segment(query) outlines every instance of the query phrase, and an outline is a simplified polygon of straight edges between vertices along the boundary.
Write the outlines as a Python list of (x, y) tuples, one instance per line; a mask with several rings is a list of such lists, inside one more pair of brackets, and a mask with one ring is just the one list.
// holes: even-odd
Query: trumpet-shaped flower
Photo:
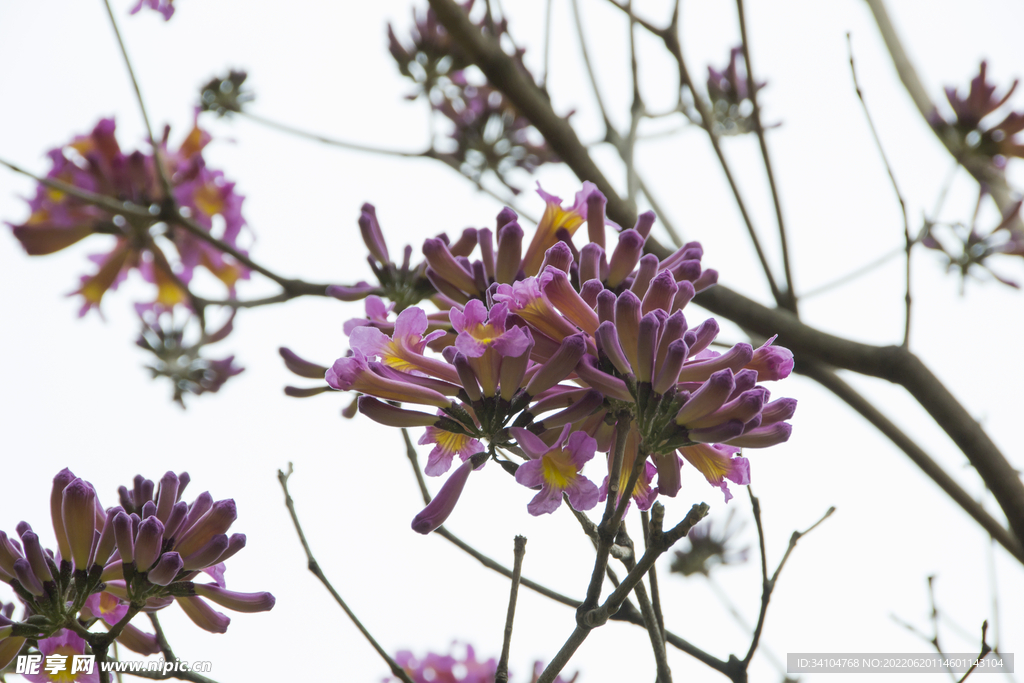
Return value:
[(582, 432), (569, 433), (572, 425), (565, 425), (553, 447), (549, 447), (536, 435), (523, 428), (510, 429), (522, 449), (532, 458), (518, 467), (515, 476), (517, 482), (528, 487), (540, 486), (541, 490), (526, 507), (534, 516), (552, 512), (559, 507), (564, 493), (576, 510), (589, 510), (598, 503), (598, 490), (596, 485), (580, 473), (584, 464), (593, 458), (597, 445), (593, 438)]

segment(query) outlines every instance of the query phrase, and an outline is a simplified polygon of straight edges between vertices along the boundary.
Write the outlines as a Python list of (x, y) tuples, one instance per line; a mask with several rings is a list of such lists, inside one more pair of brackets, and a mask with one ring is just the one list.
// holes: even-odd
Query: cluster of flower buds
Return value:
[[(753, 118), (753, 103), (750, 97), (747, 74), (743, 58), (742, 46), (731, 48), (729, 64), (721, 71), (709, 66), (708, 70), (707, 89), (711, 107), (715, 132), (719, 135), (739, 135), (755, 131), (755, 122)], [(700, 123), (700, 118), (696, 111), (688, 111), (687, 116), (695, 122)], [(766, 82), (755, 83), (755, 93), (765, 87)], [(780, 124), (774, 124), (766, 127), (774, 127)]]
[(991, 257), (997, 255), (1024, 256), (1024, 234), (1019, 229), (1022, 202), (1018, 201), (1006, 214), (999, 224), (983, 235), (974, 224), (967, 226), (960, 224), (949, 225), (947, 230), (937, 230), (941, 224), (927, 222), (920, 241), (923, 246), (941, 252), (947, 260), (947, 272), (958, 271), (962, 278), (961, 287), (962, 293), (969, 276), (984, 272), (997, 281), (1015, 288), (1021, 287), (1018, 283), (1005, 277), (992, 269), (988, 262)]
[[(50, 500), (52, 524), (57, 543), (57, 553), (43, 547), (38, 536), (27, 522), (18, 523), (16, 540), (0, 530), (0, 580), (9, 583), (25, 607), (25, 617), (21, 623), (11, 622), (8, 613), (0, 621), (0, 638), (34, 638), (42, 651), (46, 639), (81, 638), (65, 630), (73, 625), (80, 634), (80, 624), (104, 623), (127, 648), (146, 654), (159, 652), (155, 637), (137, 629), (128, 622), (140, 611), (159, 611), (176, 601), (193, 622), (207, 631), (224, 633), (230, 618), (213, 609), (207, 601), (241, 612), (267, 611), (275, 605), (270, 593), (240, 593), (224, 589), (224, 562), (245, 546), (244, 534), (226, 535), (236, 516), (234, 500), (215, 501), (205, 491), (190, 504), (180, 498), (190, 480), (188, 474), (165, 473), (158, 485), (137, 475), (131, 490), (120, 488), (120, 505), (103, 510), (93, 486), (65, 469), (55, 476)], [(213, 584), (194, 581), (201, 571), (213, 578)], [(0, 642), (0, 656), (15, 646)]]
[[(348, 328), (351, 351), (326, 370), (327, 384), (336, 389), (359, 391), (358, 410), (377, 422), (394, 427), (426, 427), (421, 443), (434, 444), (424, 471), (429, 475), (444, 475), (457, 455), (463, 462), (412, 525), (423, 534), (439, 526), (451, 512), (471, 472), (494, 458), (524, 486), (540, 490), (527, 508), (535, 515), (554, 511), (566, 495), (576, 509), (590, 509), (608, 493), (608, 477), (600, 489), (580, 471), (596, 452), (608, 452), (609, 473), (620, 457), (618, 495), (629, 493), (643, 510), (659, 495), (675, 496), (681, 488), (681, 464), (689, 462), (730, 499), (727, 482), (749, 483), (749, 465), (739, 449), (768, 447), (788, 440), (795, 399), (770, 400), (770, 391), (760, 383), (788, 377), (793, 367), (792, 353), (769, 340), (757, 349), (743, 342), (722, 353), (710, 349), (719, 331), (714, 319), (691, 327), (682, 311), (696, 293), (717, 282), (717, 272), (701, 267), (701, 245), (691, 242), (663, 260), (643, 250), (656, 217), (650, 212), (641, 215), (634, 227), (623, 231), (605, 218), (605, 197), (587, 182), (570, 207), (541, 190), (547, 208), (530, 244), (523, 249), (524, 234), (513, 211), (504, 208), (497, 218), (497, 247), (489, 228), (476, 231), (479, 259), (455, 254), (443, 240), (427, 239), (423, 245), (428, 277), (438, 292), (439, 313), (429, 315), (419, 307), (405, 308), (392, 323), (387, 312)], [(571, 238), (585, 222), (590, 243), (577, 250)], [(618, 231), (616, 246), (606, 251), (607, 229)], [(426, 406), (436, 412), (410, 409), (399, 404)], [(509, 459), (509, 452), (527, 461), (521, 465)]]
[(987, 63), (983, 61), (980, 65), (979, 75), (972, 79), (966, 98), (954, 87), (945, 87), (945, 93), (955, 116), (955, 121), (947, 122), (935, 111), (931, 123), (935, 128), (955, 131), (964, 154), (969, 153), (991, 161), (997, 168), (1003, 168), (1010, 157), (1024, 158), (1024, 141), (1013, 137), (1024, 130), (1024, 112), (1009, 111), (997, 124), (986, 124), (983, 120), (994, 114), (1006, 104), (1016, 88), (1019, 81), (1015, 81), (1003, 96), (996, 95), (996, 86), (989, 83), (986, 76)]
[(691, 530), (684, 541), (690, 546), (674, 552), (669, 571), (688, 577), (698, 574), (708, 576), (716, 566), (738, 564), (748, 561), (749, 547), (736, 548), (735, 535), (743, 526), (732, 526), (734, 508), (723, 524), (713, 519), (709, 519)]
[(231, 69), (226, 77), (214, 77), (200, 88), (200, 111), (211, 111), (222, 117), (242, 111), (242, 107), (255, 99), (254, 93), (242, 86), (247, 78), (247, 72)]
[[(454, 145), (451, 156), (466, 176), (479, 182), (486, 171), (490, 171), (515, 193), (519, 193), (508, 173), (517, 168), (531, 173), (541, 164), (558, 161), (539, 133), (500, 92), (468, 68), (472, 63), (450, 37), (429, 7), (422, 15), (415, 13), (409, 44), (405, 45), (397, 37), (392, 26), (388, 26), (389, 48), (402, 74), (416, 83), (417, 89), (409, 98), (427, 97), (434, 111), (446, 118), (452, 128), (446, 146)], [(501, 42), (508, 34), (507, 21), (490, 18), (486, 12), (473, 22), (480, 31)], [(520, 48), (511, 55), (518, 68), (527, 73)], [(468, 16), (473, 12), (474, 0), (470, 0), (461, 7)]]
[[(478, 660), (474, 649), (471, 645), (459, 646), (457, 642), (452, 644), (455, 652), (447, 654), (428, 653), (422, 658), (416, 657), (412, 652), (403, 650), (395, 654), (394, 660), (415, 683), (493, 683), (497, 670), (497, 660), (493, 657), (485, 661)], [(542, 662), (536, 662), (531, 682), (536, 683), (543, 668)], [(574, 683), (577, 679), (578, 674), (567, 680), (558, 675), (554, 683)], [(387, 678), (384, 683), (394, 683), (397, 678)], [(514, 676), (510, 675), (508, 680), (515, 680)], [(456, 652), (464, 647), (464, 653)]]
[(196, 395), (217, 392), (228, 379), (241, 373), (245, 369), (234, 364), (234, 355), (217, 361), (201, 357), (203, 346), (223, 340), (232, 331), (232, 319), (228, 320), (218, 331), (211, 333), (201, 332), (198, 339), (193, 341), (186, 341), (186, 327), (188, 322), (196, 319), (191, 317), (183, 324), (175, 324), (172, 313), (157, 314), (149, 310), (141, 315), (142, 331), (135, 344), (154, 355), (155, 359), (147, 367), (152, 373), (154, 379), (162, 377), (169, 380), (173, 387), (173, 400), (183, 408), (185, 393)]
[[(182, 285), (189, 283), (196, 268), (205, 267), (232, 292), (237, 279), (249, 277), (247, 269), (214, 247), (179, 226), (162, 220), (167, 201), (153, 153), (123, 153), (116, 139), (114, 119), (102, 119), (90, 134), (76, 137), (68, 145), (49, 152), (53, 167), (46, 177), (121, 204), (125, 209), (123, 213), (41, 184), (29, 205), (32, 214), (21, 225), (12, 225), (14, 234), (29, 255), (52, 254), (95, 234), (111, 235), (116, 238), (112, 251), (90, 257), (98, 266), (97, 272), (84, 277), (75, 293), (84, 299), (80, 315), (99, 307), (104, 294), (119, 285), (133, 269), (156, 288), (155, 299), (141, 307), (167, 309), (190, 302)], [(211, 136), (195, 126), (175, 152), (167, 148), (169, 129), (165, 129), (159, 156), (175, 202), (197, 225), (210, 232), (216, 216), (224, 222), (220, 239), (235, 248), (245, 222), (241, 213), (242, 197), (234, 191), (234, 183), (226, 181), (222, 172), (208, 169), (201, 153)]]

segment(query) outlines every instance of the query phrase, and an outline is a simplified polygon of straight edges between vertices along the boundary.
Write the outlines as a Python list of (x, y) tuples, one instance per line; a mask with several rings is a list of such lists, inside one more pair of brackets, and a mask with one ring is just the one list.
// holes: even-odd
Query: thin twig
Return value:
[(294, 502), (288, 490), (287, 482), (293, 471), (293, 467), (290, 462), (287, 474), (283, 470), (278, 470), (278, 479), (285, 496), (285, 503), (290, 515), (306, 556), (309, 570), (328, 590), (332, 596), (362, 634), (387, 664), (392, 674), (405, 683), (415, 683), (409, 676), (383, 648), (370, 633), (351, 610), (326, 577), (313, 555), (303, 531), (295, 510)]
[[(665, 626), (663, 614), (661, 606), (659, 584), (658, 584), (656, 568), (653, 565), (647, 577), (651, 587), (651, 597), (652, 603), (663, 641), (664, 641)], [(650, 516), (647, 510), (641, 510), (641, 519), (645, 551), (649, 546), (649, 536)]]
[(508, 663), (511, 639), (519, 585), (520, 584), (523, 559), (525, 554), (527, 538), (517, 535), (514, 540), (514, 560), (509, 601), (504, 632), (502, 651), (497, 667), (495, 678), (495, 683), (508, 683)]
[(874, 141), (884, 164), (888, 175), (900, 205), (903, 217), (906, 257), (905, 325), (902, 346), (908, 349), (911, 323), (911, 259), (914, 240), (911, 236), (909, 218), (906, 203), (900, 190), (892, 168), (883, 147), (858, 81), (852, 47), (851, 33), (846, 33), (850, 67), (856, 94), (861, 104)]
[(109, 210), (113, 213), (147, 218), (155, 221), (159, 218), (151, 212), (148, 207), (139, 206), (131, 202), (122, 202), (110, 197), (85, 190), (60, 180), (38, 176), (13, 163), (0, 159), (0, 164), (17, 173), (24, 175), (49, 188), (74, 197), (88, 204)]
[[(672, 679), (670, 668), (668, 664), (663, 635), (663, 625), (646, 590), (642, 580), (636, 584), (634, 590), (651, 643), (655, 658), (657, 673), (657, 683), (671, 683)], [(648, 541), (649, 537), (649, 517), (645, 512), (642, 518), (644, 526), (645, 550), (649, 549)], [(635, 569), (636, 563), (631, 555), (622, 560), (628, 571)], [(620, 531), (620, 535), (631, 547), (632, 543), (623, 527)], [(654, 565), (652, 565), (648, 573), (649, 581), (654, 574)]]
[(751, 502), (758, 535), (763, 579), (761, 604), (759, 616), (747, 654), (742, 661), (744, 668), (748, 666), (757, 648), (763, 630), (769, 602), (780, 574), (791, 553), (795, 548), (800, 538), (808, 534), (832, 515), (835, 511), (835, 507), (830, 507), (820, 519), (804, 531), (794, 531), (791, 537), (786, 551), (783, 557), (772, 576), (768, 577), (764, 535), (759, 501), (753, 494), (752, 489), (748, 486), (748, 492)]
[(786, 285), (789, 298), (789, 309), (797, 313), (797, 301), (791, 268), (786, 229), (779, 195), (762, 122), (755, 78), (750, 53), (743, 0), (736, 0), (741, 38), (741, 42), (746, 72), (748, 96), (752, 104), (752, 116), (771, 192), (777, 219)]
[[(981, 636), (982, 644), (977, 660), (983, 659), (993, 650), (987, 643), (986, 637), (988, 625), (987, 620), (983, 622), (981, 629), (983, 634)], [(977, 667), (977, 662), (975, 662), (958, 682), (959, 683), (963, 683), (974, 671)]]

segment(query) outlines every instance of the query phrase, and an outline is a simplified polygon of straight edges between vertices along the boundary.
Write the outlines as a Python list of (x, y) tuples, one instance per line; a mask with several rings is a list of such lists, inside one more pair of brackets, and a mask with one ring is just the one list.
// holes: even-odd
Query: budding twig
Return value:
[(521, 574), (523, 559), (525, 554), (527, 538), (517, 535), (514, 540), (514, 564), (512, 573), (510, 594), (504, 634), (502, 652), (498, 664), (495, 676), (495, 683), (508, 683), (508, 664), (510, 645), (513, 627), (513, 623)]

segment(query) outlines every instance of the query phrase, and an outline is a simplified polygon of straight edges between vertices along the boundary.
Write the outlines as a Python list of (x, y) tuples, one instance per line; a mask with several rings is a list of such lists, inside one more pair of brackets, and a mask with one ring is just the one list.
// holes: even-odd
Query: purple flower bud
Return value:
[(606, 197), (599, 191), (593, 191), (587, 197), (587, 214), (588, 234), (589, 242), (598, 245), (603, 248), (605, 244), (605, 213), (607, 201)]
[(457, 257), (467, 257), (472, 253), (476, 246), (478, 241), (478, 231), (474, 228), (468, 226), (463, 232), (459, 239), (448, 248), (452, 254)]
[(615, 313), (615, 324), (620, 343), (623, 351), (632, 368), (636, 368), (637, 358), (637, 337), (639, 333), (639, 325), (641, 317), (641, 301), (636, 295), (628, 290), (620, 294), (616, 302)]
[(579, 333), (565, 338), (556, 353), (538, 369), (529, 382), (526, 388), (527, 395), (534, 396), (558, 383), (571, 373), (584, 355), (587, 349), (586, 335)]
[(412, 530), (422, 534), (428, 534), (442, 525), (452, 512), (464, 488), (470, 474), (475, 466), (473, 458), (469, 458), (450, 475), (434, 498), (412, 521)]
[(175, 538), (182, 526), (188, 514), (188, 504), (184, 501), (179, 500), (172, 508), (165, 525), (165, 539), (170, 539)]
[(757, 374), (755, 370), (745, 369), (735, 373), (735, 386), (733, 391), (728, 400), (733, 400), (741, 394), (755, 387), (757, 380)]
[(542, 424), (545, 429), (561, 427), (566, 424), (576, 422), (586, 417), (603, 404), (604, 398), (602, 393), (594, 389), (588, 389), (580, 399), (566, 409), (543, 420)]
[(113, 507), (107, 510), (105, 519), (99, 539), (95, 546), (91, 565), (105, 566), (109, 560), (114, 550), (116, 543), (116, 539), (114, 531), (114, 519), (118, 513), (123, 513), (123, 509), (119, 507)]
[(513, 221), (500, 228), (498, 232), (498, 246), (495, 278), (498, 283), (509, 284), (514, 282), (520, 269), (522, 254), (522, 243), (524, 234), (522, 229), (517, 223)]
[(788, 441), (792, 431), (792, 426), (785, 422), (777, 422), (772, 424), (760, 427), (745, 433), (741, 436), (728, 440), (729, 445), (745, 448), (764, 448), (776, 445)]
[(597, 359), (588, 354), (583, 357), (576, 368), (576, 372), (582, 380), (608, 397), (626, 401), (633, 401), (633, 397), (630, 393), (624, 381), (601, 371), (597, 366)]
[(90, 484), (76, 477), (64, 490), (61, 512), (64, 529), (76, 569), (87, 570), (89, 557), (92, 544), (95, 521), (96, 492)]
[(70, 546), (65, 532), (62, 514), (63, 492), (67, 485), (76, 478), (68, 468), (64, 468), (54, 477), (53, 482), (50, 501), (51, 517), (59, 552), (62, 560), (70, 561), (72, 556)]
[(632, 369), (622, 350), (614, 323), (610, 321), (601, 323), (595, 335), (598, 350), (601, 355), (608, 358), (612, 364), (620, 374), (625, 375), (632, 374)]
[(501, 365), (499, 373), (500, 394), (503, 399), (510, 401), (520, 387), (528, 366), (531, 353), (535, 344), (533, 335), (528, 328), (522, 328), (528, 341), (527, 349), (519, 356), (513, 357), (505, 356), (501, 361)]
[(174, 549), (186, 558), (206, 544), (213, 536), (225, 533), (238, 516), (234, 500), (229, 499), (215, 502), (210, 510), (182, 535)]
[(194, 584), (194, 589), (197, 595), (204, 597), (224, 607), (238, 612), (251, 613), (268, 611), (274, 607), (276, 600), (270, 592), (245, 593), (230, 591), (213, 584)]
[(113, 523), (114, 534), (118, 552), (123, 563), (131, 563), (135, 559), (134, 546), (134, 535), (132, 532), (132, 519), (123, 511), (118, 513), (114, 516)]
[(738, 373), (750, 360), (754, 351), (748, 343), (739, 343), (723, 354), (702, 360), (688, 363), (684, 365), (679, 377), (679, 382), (705, 381), (713, 373), (726, 368)]
[(691, 349), (691, 355), (695, 355), (706, 349), (717, 336), (720, 330), (719, 326), (716, 320), (712, 318), (705, 321), (693, 330), (695, 338), (692, 343), (688, 342)]
[(327, 368), (303, 359), (286, 347), (280, 347), (279, 352), (289, 370), (295, 374), (305, 378), (321, 380), (326, 372)]
[(654, 211), (647, 211), (640, 214), (637, 219), (634, 229), (646, 240), (650, 233), (656, 218)]
[(145, 503), (142, 508), (141, 515), (140, 515), (142, 519), (147, 519), (148, 517), (155, 516), (157, 508), (154, 501), (150, 500)]
[(693, 284), (696, 292), (699, 292), (712, 286), (718, 282), (718, 272), (713, 269), (706, 269), (701, 275)]
[(758, 416), (766, 401), (768, 391), (763, 387), (756, 387), (727, 402), (719, 409), (705, 417), (692, 420), (686, 425), (690, 428), (706, 428), (727, 420), (738, 420), (746, 424)]
[(689, 281), (676, 282), (679, 288), (674, 298), (672, 305), (672, 310), (675, 311), (682, 309), (692, 300), (695, 295), (696, 291), (694, 287)]
[(675, 264), (670, 271), (664, 271), (671, 273), (675, 281), (686, 281), (693, 282), (698, 279), (702, 272), (702, 268), (699, 260), (683, 260)]
[[(602, 247), (595, 243), (589, 243), (584, 245), (580, 252), (579, 272), (580, 280), (584, 282), (591, 280), (601, 280), (605, 253)], [(604, 264), (605, 269), (608, 264)]]
[(36, 596), (43, 596), (45, 592), (42, 584), (34, 573), (28, 560), (21, 558), (15, 561), (13, 566), (14, 574), (17, 579), (26, 590)]
[(594, 334), (600, 322), (597, 314), (572, 286), (566, 273), (556, 269), (542, 269), (541, 284), (541, 289), (555, 307), (569, 320), (577, 326), (590, 334)]
[(747, 367), (757, 371), (757, 381), (773, 381), (783, 379), (790, 375), (794, 366), (793, 352), (786, 348), (772, 345), (776, 337), (772, 337), (754, 352), (752, 358)]
[(617, 301), (616, 296), (610, 291), (605, 289), (597, 295), (597, 307), (598, 317), (601, 322), (610, 322), (614, 323), (615, 319), (615, 308)]
[(669, 271), (663, 271), (654, 277), (649, 288), (644, 296), (641, 311), (645, 314), (657, 309), (670, 312), (674, 300), (679, 288)]
[(654, 313), (647, 313), (641, 320), (637, 340), (637, 363), (634, 368), (637, 379), (642, 382), (651, 382), (654, 369), (654, 364), (662, 323)]
[(663, 394), (677, 384), (679, 373), (688, 354), (689, 350), (685, 342), (678, 338), (669, 344), (665, 357), (660, 366), (658, 367), (653, 386), (654, 391), (659, 394)]
[(568, 273), (570, 267), (574, 261), (572, 251), (567, 243), (559, 241), (547, 250), (538, 272), (543, 273), (549, 265), (550, 266), (564, 273)]
[(180, 555), (176, 552), (168, 552), (161, 555), (156, 564), (148, 571), (147, 578), (153, 585), (165, 586), (171, 583), (184, 567), (184, 563)]
[(201, 547), (190, 555), (183, 557), (184, 568), (188, 570), (200, 570), (213, 565), (219, 561), (222, 554), (227, 550), (229, 543), (228, 537), (224, 534), (217, 534), (208, 541)]
[(488, 228), (480, 229), (477, 234), (480, 248), (481, 258), (483, 265), (486, 278), (489, 283), (495, 280), (495, 258), (493, 240), (493, 232)]
[(329, 285), (326, 290), (327, 295), (345, 302), (352, 302), (362, 300), (378, 291), (378, 287), (362, 281), (354, 285), (350, 286), (334, 285)]
[(669, 344), (681, 338), (686, 329), (687, 325), (684, 314), (680, 311), (675, 311), (666, 321), (659, 346), (656, 362), (656, 367), (660, 367), (667, 353)]
[(682, 460), (676, 452), (665, 454), (659, 453), (651, 454), (658, 473), (658, 494), (670, 497), (675, 497), (681, 487), (681, 470)]
[(692, 420), (698, 419), (713, 412), (721, 407), (734, 388), (734, 380), (732, 370), (725, 369), (715, 373), (698, 389), (693, 393), (676, 416), (674, 422), (685, 427)]
[(33, 573), (41, 582), (52, 581), (53, 577), (48, 565), (46, 561), (46, 557), (39, 542), (38, 535), (28, 530), (22, 537), (25, 552), (25, 556), (29, 563)]
[(649, 287), (652, 280), (658, 272), (659, 261), (657, 257), (651, 254), (647, 254), (640, 259), (639, 268), (629, 289), (640, 298), (644, 297)]
[(223, 614), (211, 608), (205, 601), (198, 597), (177, 597), (175, 599), (184, 612), (196, 625), (205, 630), (214, 633), (225, 633), (230, 622), (230, 618)]
[(135, 541), (135, 560), (137, 568), (141, 571), (146, 571), (154, 564), (160, 555), (163, 542), (164, 525), (154, 516), (150, 516), (141, 522)]
[(128, 624), (116, 639), (119, 643), (134, 652), (144, 655), (150, 655), (159, 654), (161, 650), (158, 642), (156, 636), (145, 632), (129, 624)]
[(228, 548), (223, 552), (219, 559), (219, 564), (224, 562), (245, 547), (246, 543), (246, 534), (236, 533), (230, 536)]
[(631, 229), (623, 231), (620, 235), (618, 243), (609, 261), (609, 271), (605, 282), (609, 288), (618, 287), (633, 270), (641, 257), (644, 239), (637, 231)]
[(155, 514), (161, 522), (165, 522), (169, 515), (173, 506), (177, 502), (178, 486), (178, 477), (173, 472), (167, 471), (161, 479), (157, 496), (157, 500)]
[[(470, 300), (470, 296), (462, 291), (431, 267), (427, 267), (425, 273), (427, 278), (436, 290), (442, 295), (461, 305), (465, 304)], [(472, 278), (468, 274), (466, 278)]]
[(518, 215), (514, 210), (509, 207), (503, 207), (497, 215), (496, 222), (496, 229), (499, 233), (502, 228), (510, 223), (517, 221)]
[(445, 243), (438, 238), (424, 240), (422, 251), (430, 267), (442, 278), (464, 292), (471, 294), (480, 293), (473, 277), (455, 258)]
[(15, 560), (23, 558), (22, 554), (14, 542), (12, 542), (4, 531), (0, 531), (0, 570), (8, 577), (14, 576), (14, 571), (13, 567)]
[(766, 425), (791, 419), (795, 411), (797, 404), (797, 400), (792, 398), (781, 398), (767, 404), (762, 411), (762, 424)]
[(596, 279), (592, 279), (584, 282), (580, 291), (580, 297), (590, 309), (596, 309), (598, 296), (604, 289), (603, 283)]
[(738, 420), (729, 420), (722, 423), (706, 428), (689, 430), (688, 436), (693, 441), (700, 443), (720, 443), (729, 440), (742, 434), (744, 430), (744, 425), (742, 421)]
[(471, 401), (479, 401), (483, 395), (476, 375), (470, 365), (469, 359), (463, 353), (456, 353), (452, 363), (458, 373), (462, 385)]
[(369, 252), (382, 264), (390, 263), (389, 255), (375, 211), (375, 207), (366, 202), (362, 207), (358, 222), (363, 240)]
[(359, 411), (374, 421), (387, 426), (404, 428), (415, 427), (432, 426), (436, 424), (438, 416), (429, 414), (395, 407), (368, 396), (361, 396), (358, 400), (358, 407)]

